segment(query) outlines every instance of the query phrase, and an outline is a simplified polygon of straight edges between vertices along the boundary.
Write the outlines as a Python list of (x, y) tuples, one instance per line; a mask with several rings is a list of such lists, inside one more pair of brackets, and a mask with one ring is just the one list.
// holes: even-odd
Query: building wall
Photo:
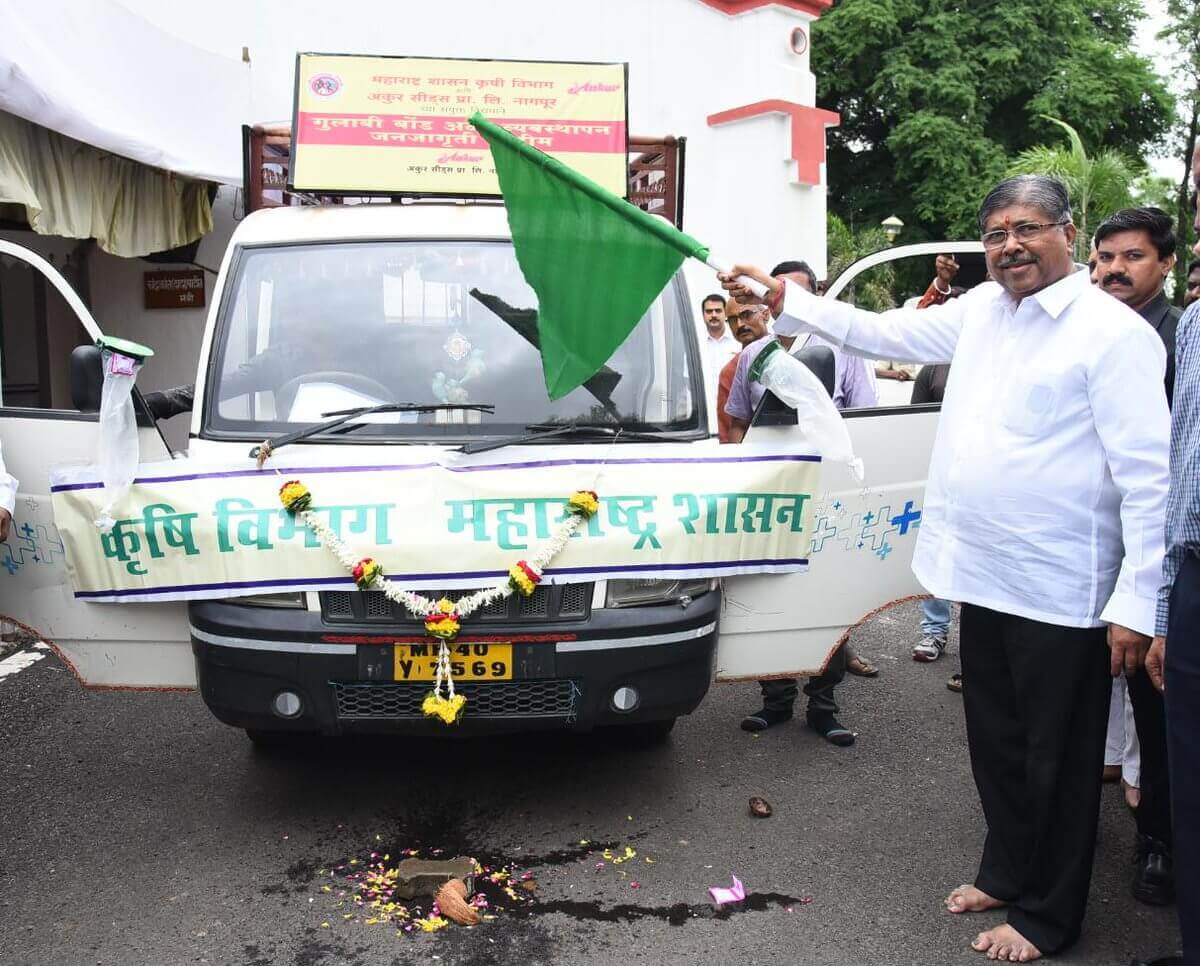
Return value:
[(250, 59), (250, 121), (280, 121), (291, 117), (295, 53), (305, 51), (522, 59), (628, 61), (631, 134), (687, 136), (685, 228), (716, 251), (769, 267), (780, 259), (803, 257), (822, 274), (825, 267), (825, 189), (796, 183), (788, 118), (778, 113), (711, 128), (706, 118), (715, 113), (772, 98), (814, 106), (816, 81), (809, 68), (809, 49), (794, 54), (790, 40), (795, 27), (807, 29), (811, 16), (780, 2), (729, 15), (701, 0), (529, 0), (444, 0), (435, 4), (397, 3), (386, 0), (342, 0), (333, 8), (324, 0), (272, 0), (248, 5), (238, 0), (210, 0), (201, 19), (188, 4), (163, 4), (155, 0), (122, 0), (123, 4), (169, 32), (215, 52), (236, 57), (247, 47)]

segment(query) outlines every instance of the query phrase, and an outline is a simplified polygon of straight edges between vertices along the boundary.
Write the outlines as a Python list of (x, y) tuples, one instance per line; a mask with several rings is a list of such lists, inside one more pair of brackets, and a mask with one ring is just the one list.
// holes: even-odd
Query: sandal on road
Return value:
[(773, 813), (772, 806), (763, 798), (759, 796), (754, 796), (749, 799), (749, 811), (752, 816), (758, 818), (765, 818), (770, 817)]
[(853, 655), (847, 662), (847, 671), (852, 674), (863, 677), (874, 677), (878, 675), (879, 671), (877, 667), (870, 662), (862, 658), (857, 655)]
[(963, 689), (962, 674), (960, 673), (954, 673), (946, 684), (948, 690), (961, 694)]

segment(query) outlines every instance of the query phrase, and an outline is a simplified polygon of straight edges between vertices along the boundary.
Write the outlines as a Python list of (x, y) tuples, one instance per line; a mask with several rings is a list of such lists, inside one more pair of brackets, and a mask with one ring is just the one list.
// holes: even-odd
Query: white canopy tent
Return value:
[(194, 47), (147, 22), (113, 0), (0, 0), (0, 110), (113, 154), (189, 178), (238, 185), (242, 182), (240, 126), (247, 121), (250, 91), (247, 65)]

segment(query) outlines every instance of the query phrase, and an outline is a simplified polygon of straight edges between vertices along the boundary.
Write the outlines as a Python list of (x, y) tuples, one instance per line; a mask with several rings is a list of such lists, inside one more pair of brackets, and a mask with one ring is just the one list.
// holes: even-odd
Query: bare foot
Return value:
[(952, 891), (943, 902), (950, 913), (980, 912), (1004, 907), (1006, 903), (991, 896), (971, 884), (963, 884)]
[(1042, 952), (1009, 924), (1004, 924), (979, 934), (971, 945), (974, 950), (986, 954), (989, 959), (1014, 962), (1031, 962), (1041, 958)]

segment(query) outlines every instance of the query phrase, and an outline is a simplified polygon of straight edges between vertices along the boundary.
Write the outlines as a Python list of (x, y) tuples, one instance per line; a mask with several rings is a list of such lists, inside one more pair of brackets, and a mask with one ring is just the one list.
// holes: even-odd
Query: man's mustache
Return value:
[(1015, 256), (1003, 258), (997, 263), (997, 269), (1005, 269), (1021, 265), (1037, 263), (1038, 259), (1034, 256), (1030, 255), (1024, 255), (1022, 256)]
[(735, 332), (736, 335), (748, 335), (753, 334), (754, 330), (749, 326), (744, 324), (738, 326)]
[(1133, 286), (1133, 280), (1123, 273), (1108, 273), (1102, 278), (1102, 287), (1109, 287), (1114, 284), (1120, 284), (1131, 287)]

